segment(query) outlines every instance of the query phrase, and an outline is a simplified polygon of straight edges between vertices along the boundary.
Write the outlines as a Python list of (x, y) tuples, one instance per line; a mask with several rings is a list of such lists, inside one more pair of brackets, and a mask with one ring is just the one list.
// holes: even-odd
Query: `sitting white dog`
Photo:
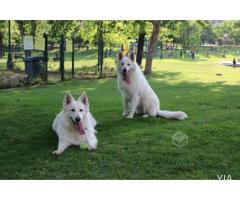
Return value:
[(188, 117), (185, 112), (179, 111), (166, 111), (160, 110), (160, 104), (159, 100), (157, 96), (151, 87), (148, 83), (139, 66), (135, 61), (135, 57), (134, 53), (130, 53), (128, 56), (124, 56), (123, 52), (119, 52), (116, 60), (117, 68), (117, 80), (118, 86), (122, 96), (123, 102), (123, 116), (129, 118), (133, 118), (134, 114), (142, 114), (144, 118), (149, 116), (153, 117), (157, 116), (169, 119), (177, 119), (182, 120)]
[(63, 105), (63, 109), (56, 117), (52, 125), (53, 130), (57, 133), (59, 141), (57, 150), (52, 153), (58, 155), (62, 153), (68, 146), (73, 145), (79, 145), (85, 143), (88, 145), (88, 150), (92, 150), (96, 149), (97, 145), (97, 139), (95, 135), (96, 132), (95, 127), (97, 123), (90, 112), (88, 99), (86, 94), (84, 93), (81, 94), (78, 100), (74, 100), (74, 99), (70, 93), (66, 93), (64, 98)]

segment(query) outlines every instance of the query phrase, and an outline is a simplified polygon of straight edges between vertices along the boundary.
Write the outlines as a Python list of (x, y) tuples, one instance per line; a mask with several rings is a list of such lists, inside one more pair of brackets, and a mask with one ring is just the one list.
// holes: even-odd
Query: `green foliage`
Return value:
[[(137, 30), (136, 31), (135, 27), (131, 21), (126, 22), (116, 21), (104, 21), (103, 24), (103, 33), (104, 42), (107, 44), (113, 45), (114, 44), (127, 44), (136, 38), (136, 34)], [(131, 36), (132, 33), (136, 33), (135, 34)]]
[(235, 44), (240, 44), (240, 21), (235, 21), (232, 30), (231, 28), (230, 37), (234, 39)]
[(171, 31), (170, 32), (169, 28), (165, 27), (162, 27), (160, 30), (159, 37), (159, 41), (162, 43), (168, 43), (173, 41), (173, 39)]
[(209, 44), (215, 44), (216, 38), (216, 33), (215, 35), (213, 28), (214, 30), (213, 24), (208, 21), (204, 21), (203, 30), (202, 29), (201, 40), (202, 44), (208, 43)]
[(74, 36), (76, 30), (76, 26), (78, 26), (79, 22), (70, 20), (56, 20), (54, 21), (48, 21), (49, 25), (50, 25), (49, 28), (50, 28), (48, 33), (51, 38), (55, 41), (59, 41), (62, 34), (67, 38), (70, 38)]
[(235, 44), (237, 45), (240, 44), (240, 22), (238, 21), (230, 21), (226, 20), (228, 21), (224, 21), (218, 25), (214, 27), (214, 31), (217, 37), (217, 40), (220, 45), (226, 44), (230, 45)]
[[(214, 44), (217, 42), (221, 45), (226, 44), (230, 45), (233, 44), (240, 45), (240, 21), (219, 21), (219, 23), (214, 23), (214, 21), (198, 20), (160, 20), (161, 26), (159, 40), (162, 43), (168, 43), (170, 42), (180, 44), (185, 52), (189, 47), (204, 44)], [(74, 37), (79, 41), (91, 44), (96, 44), (98, 39), (98, 25), (99, 21), (73, 20), (51, 20), (45, 21), (35, 20), (17, 20), (15, 21), (11, 21), (11, 41), (13, 45), (22, 46), (22, 37), (25, 35), (42, 36), (43, 33), (48, 33), (50, 42), (55, 43), (59, 42), (60, 37), (63, 33), (67, 39)], [(122, 45), (126, 45), (137, 40), (138, 34), (142, 32), (146, 33), (145, 37), (146, 41), (150, 38), (152, 27), (151, 21), (130, 20), (131, 21), (107, 20), (103, 20), (102, 27), (103, 39), (105, 43), (105, 46), (110, 46), (114, 45), (118, 46)], [(8, 25), (7, 21), (0, 21), (0, 33), (3, 37), (3, 44), (6, 45), (8, 41)]]
[(91, 43), (93, 43), (94, 40), (97, 32), (97, 22), (95, 21), (81, 21), (80, 24), (79, 29), (79, 33), (78, 33), (83, 40), (83, 41)]

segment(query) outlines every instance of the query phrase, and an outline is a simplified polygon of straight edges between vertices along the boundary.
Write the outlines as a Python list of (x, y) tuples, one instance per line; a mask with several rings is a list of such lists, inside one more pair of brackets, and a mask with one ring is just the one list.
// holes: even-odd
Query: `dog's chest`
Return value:
[(135, 82), (129, 83), (125, 82), (127, 81), (122, 80), (118, 80), (118, 85), (120, 90), (126, 94), (131, 94), (136, 91), (138, 87), (137, 86)]
[(68, 134), (68, 141), (73, 144), (78, 145), (82, 142), (80, 141), (83, 141), (85, 136), (84, 135), (80, 135), (78, 131), (73, 131), (75, 132), (70, 132), (72, 133)]

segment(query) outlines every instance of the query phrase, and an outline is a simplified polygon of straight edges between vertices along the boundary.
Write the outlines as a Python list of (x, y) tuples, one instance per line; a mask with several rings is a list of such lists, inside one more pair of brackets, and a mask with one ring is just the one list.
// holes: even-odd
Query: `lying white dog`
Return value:
[(53, 130), (57, 133), (59, 141), (57, 150), (52, 153), (60, 155), (68, 146), (73, 145), (79, 145), (85, 143), (87, 143), (89, 150), (94, 150), (97, 146), (97, 139), (95, 135), (96, 131), (95, 129), (96, 123), (95, 119), (94, 119), (89, 110), (89, 104), (87, 96), (85, 93), (82, 93), (76, 102), (70, 93), (66, 93), (64, 98), (63, 105), (63, 109), (56, 117), (52, 125)]
[(135, 57), (134, 53), (130, 53), (128, 56), (124, 56), (123, 52), (119, 52), (116, 60), (117, 68), (117, 80), (118, 86), (122, 96), (123, 102), (123, 116), (129, 118), (133, 118), (134, 114), (142, 114), (144, 118), (149, 116), (153, 117), (157, 116), (169, 119), (177, 119), (182, 120), (188, 117), (185, 112), (179, 111), (175, 111), (173, 112), (160, 110), (160, 104), (159, 100), (157, 96), (148, 83), (139, 66), (135, 61)]

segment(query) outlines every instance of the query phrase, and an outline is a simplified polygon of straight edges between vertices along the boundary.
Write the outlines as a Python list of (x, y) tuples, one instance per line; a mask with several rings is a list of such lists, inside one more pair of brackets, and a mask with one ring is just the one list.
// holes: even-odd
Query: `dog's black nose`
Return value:
[(76, 122), (80, 122), (81, 121), (80, 117), (76, 117), (75, 120)]
[(127, 71), (127, 69), (125, 67), (123, 70), (123, 73), (126, 73)]

